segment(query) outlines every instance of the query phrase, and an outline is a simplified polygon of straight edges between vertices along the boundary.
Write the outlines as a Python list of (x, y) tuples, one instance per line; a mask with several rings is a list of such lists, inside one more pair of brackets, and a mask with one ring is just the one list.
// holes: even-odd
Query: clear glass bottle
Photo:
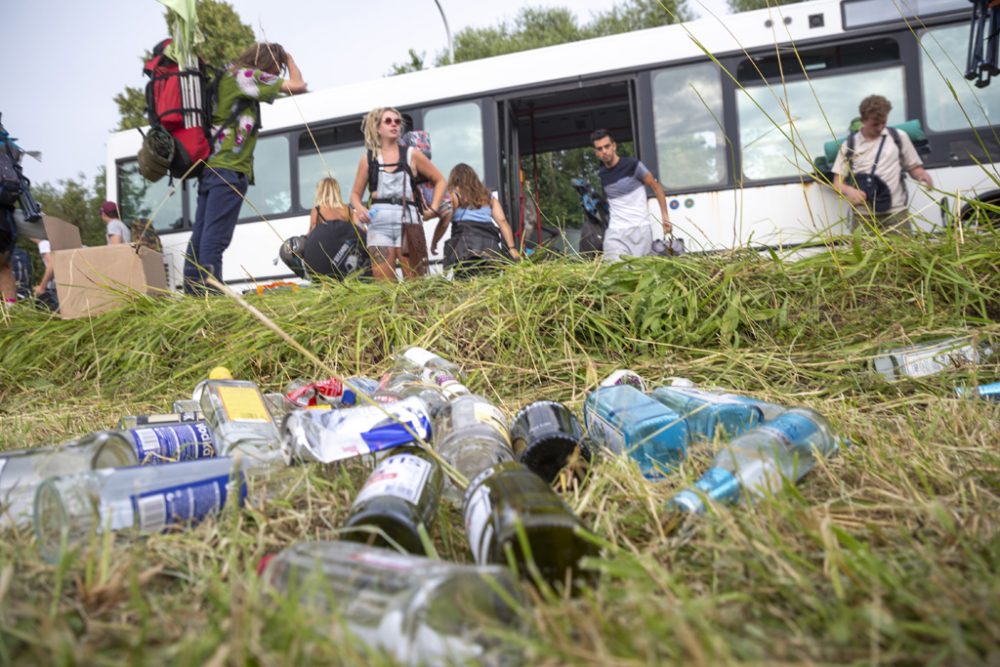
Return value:
[(529, 629), (526, 598), (507, 568), (450, 563), (350, 542), (332, 541), (296, 544), (262, 562), (261, 577), (275, 592), (298, 599), (302, 604), (336, 614), (359, 639), (374, 651), (385, 651), (402, 665), (461, 665), (512, 666), (524, 663), (519, 650), (498, 636), (501, 632), (525, 634)]
[(230, 482), (235, 481), (239, 503), (245, 498), (244, 470), (262, 474), (263, 468), (240, 467), (231, 457), (221, 457), (166, 466), (146, 466), (97, 470), (46, 479), (38, 488), (34, 502), (34, 524), (40, 551), (47, 561), (57, 561), (64, 543), (68, 549), (86, 542), (92, 532), (129, 531), (140, 533), (158, 533), (177, 525), (194, 524), (222, 510), (230, 491)]
[(873, 359), (872, 364), (875, 371), (889, 381), (894, 381), (907, 377), (918, 378), (936, 374), (943, 371), (964, 366), (974, 366), (984, 362), (992, 355), (993, 350), (987, 343), (970, 336), (961, 336), (943, 340), (931, 341), (888, 350), (881, 353)]
[(45, 480), (51, 477), (110, 467), (133, 466), (139, 463), (135, 446), (118, 431), (102, 431), (53, 447), (41, 447), (0, 453), (0, 507), (4, 508), (0, 516), (0, 526), (21, 525), (31, 522), (34, 498), (39, 485)]
[(434, 525), (442, 486), (442, 472), (432, 456), (419, 447), (402, 447), (391, 450), (378, 464), (353, 502), (345, 527), (350, 528), (369, 527), (382, 532), (361, 529), (344, 533), (344, 539), (389, 547), (393, 546), (386, 536), (409, 553), (426, 554), (425, 549), (419, 534), (419, 526), (423, 525), (428, 530)]
[(819, 457), (829, 458), (839, 450), (840, 441), (833, 433), (826, 419), (815, 411), (801, 407), (787, 410), (773, 420), (765, 422), (736, 438), (719, 451), (710, 467), (693, 488), (682, 491), (671, 500), (671, 506), (679, 511), (698, 513), (705, 511), (705, 499), (720, 503), (735, 503), (741, 500), (749, 502), (756, 496), (780, 491), (783, 479), (797, 481), (811, 470)]
[(154, 465), (216, 457), (218, 450), (214, 435), (206, 422), (196, 421), (138, 427), (121, 431), (122, 435), (128, 440), (135, 449), (138, 465)]
[(523, 529), (532, 558), (543, 580), (554, 586), (566, 581), (567, 572), (572, 575), (574, 589), (584, 582), (593, 582), (594, 572), (581, 569), (581, 558), (598, 554), (596, 546), (576, 532), (584, 527), (581, 521), (547, 483), (521, 463), (508, 461), (484, 470), (470, 483), (463, 500), (463, 511), (466, 534), (476, 563), (507, 564), (506, 550), (511, 548), (519, 573), (529, 577), (528, 556), (522, 548), (518, 533), (518, 524)]
[(280, 451), (280, 435), (258, 385), (249, 381), (226, 379), (208, 379), (201, 384), (200, 401), (205, 420), (213, 430), (220, 454), (227, 455), (238, 449), (249, 455), (267, 458)]
[(419, 376), (424, 380), (438, 385), (449, 399), (461, 395), (470, 393), (464, 384), (465, 378), (459, 366), (446, 360), (438, 355), (423, 348), (413, 346), (394, 356), (393, 372), (403, 372), (412, 373)]
[(648, 478), (659, 478), (684, 458), (689, 439), (687, 425), (677, 412), (628, 384), (623, 384), (605, 387), (598, 387), (587, 396), (584, 406), (583, 414), (590, 441), (596, 446), (618, 455), (630, 455), (638, 464), (641, 472)]
[[(478, 395), (470, 394), (458, 397), (448, 402), (440, 411), (435, 422), (434, 446), (439, 455), (469, 481), (482, 471), (497, 464), (514, 459), (508, 427), (503, 413), (487, 399)], [(456, 505), (461, 502), (462, 493), (450, 478), (445, 483), (444, 497)]]
[(448, 401), (440, 386), (435, 383), (424, 380), (420, 375), (406, 371), (397, 371), (386, 375), (383, 379), (378, 390), (373, 395), (374, 400), (384, 404), (391, 404), (407, 398), (414, 397), (418, 398), (424, 402), (433, 420)]
[(763, 420), (763, 412), (758, 406), (746, 400), (740, 400), (732, 395), (715, 393), (687, 387), (660, 387), (652, 391), (650, 396), (678, 413), (686, 421), (690, 442), (704, 441), (711, 442), (718, 436), (726, 441), (752, 428)]
[(561, 403), (550, 401), (537, 401), (524, 406), (511, 422), (510, 434), (514, 453), (519, 461), (550, 484), (556, 479), (560, 472), (574, 457), (586, 461), (590, 461), (590, 450), (583, 443), (583, 433), (579, 422), (569, 409)]

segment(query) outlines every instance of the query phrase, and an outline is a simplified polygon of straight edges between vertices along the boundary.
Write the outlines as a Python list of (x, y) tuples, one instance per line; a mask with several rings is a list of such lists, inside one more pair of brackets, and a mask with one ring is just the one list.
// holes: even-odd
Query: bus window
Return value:
[(302, 208), (310, 209), (313, 205), (317, 185), (320, 179), (331, 176), (338, 181), (345, 203), (349, 200), (359, 162), (365, 148), (359, 145), (348, 148), (327, 149), (318, 154), (310, 142), (311, 150), (301, 152), (298, 161), (299, 187), (299, 201)]
[(183, 199), (188, 197), (188, 191), (197, 188), (197, 180), (192, 179), (186, 187), (182, 188), (179, 180), (175, 180), (176, 191), (172, 196), (168, 196), (170, 179), (164, 178), (154, 183), (145, 180), (139, 172), (138, 162), (131, 161), (118, 164), (118, 200), (124, 220), (130, 222), (135, 219), (153, 217), (153, 228), (159, 233), (179, 230), (184, 227), (183, 210)]
[(254, 170), (255, 184), (249, 187), (246, 196), (246, 204), (241, 208), (242, 217), (256, 219), (262, 216), (276, 215), (288, 212), (291, 207), (291, 186), (288, 136), (283, 135), (275, 135), (260, 138), (257, 143), (254, 155)]
[[(480, 177), (484, 179), (484, 145), (480, 105), (470, 102), (434, 108), (425, 112), (423, 120), (423, 129), (430, 134), (432, 158), (435, 165), (446, 179), (452, 168), (459, 163), (465, 163), (472, 167)], [(487, 184), (493, 187), (499, 184)]]
[[(985, 127), (1000, 121), (1000, 87), (995, 84), (981, 89), (974, 88), (973, 82), (965, 80), (960, 66), (964, 69), (970, 33), (968, 25), (960, 25), (932, 29), (921, 36), (921, 81), (928, 129), (939, 132), (951, 131), (970, 128), (970, 121), (973, 127)], [(949, 87), (949, 81), (958, 99), (958, 104)]]
[(725, 136), (722, 127), (722, 89), (718, 67), (711, 63), (701, 63), (662, 70), (654, 74), (652, 81), (655, 133), (660, 181), (669, 191), (713, 185), (724, 182), (727, 177)]
[(799, 80), (763, 85), (746, 86), (738, 95), (738, 107), (743, 173), (748, 179), (757, 180), (801, 176), (813, 172), (812, 160), (824, 154), (824, 142), (844, 136), (851, 121), (858, 116), (858, 107), (862, 99), (869, 94), (881, 94), (890, 100), (894, 108), (892, 122), (904, 121), (905, 98), (903, 67), (896, 66), (846, 74), (834, 74), (808, 80)]

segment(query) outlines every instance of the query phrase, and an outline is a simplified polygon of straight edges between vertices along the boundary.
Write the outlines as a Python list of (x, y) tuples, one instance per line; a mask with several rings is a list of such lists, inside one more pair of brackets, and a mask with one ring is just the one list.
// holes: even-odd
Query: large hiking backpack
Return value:
[(151, 57), (144, 64), (143, 73), (150, 78), (145, 90), (147, 115), (150, 126), (138, 155), (140, 171), (146, 180), (155, 182), (168, 173), (174, 178), (187, 178), (198, 177), (204, 169), (205, 161), (210, 157), (214, 143), (222, 129), (233, 124), (246, 109), (255, 105), (257, 124), (250, 132), (258, 131), (260, 114), (259, 103), (242, 97), (224, 123), (213, 133), (212, 120), (218, 97), (218, 85), (225, 71), (211, 67), (199, 59), (195, 68), (183, 69), (164, 52), (173, 39), (164, 39), (153, 48)]
[(131, 222), (130, 227), (131, 241), (133, 245), (146, 247), (157, 252), (162, 252), (162, 243), (158, 234), (152, 225), (152, 221), (147, 219), (137, 218)]
[(0, 205), (11, 206), (18, 202), (22, 191), (20, 174), (17, 168), (17, 157), (14, 152), (7, 137), (0, 137), (0, 142), (4, 143), (0, 150)]

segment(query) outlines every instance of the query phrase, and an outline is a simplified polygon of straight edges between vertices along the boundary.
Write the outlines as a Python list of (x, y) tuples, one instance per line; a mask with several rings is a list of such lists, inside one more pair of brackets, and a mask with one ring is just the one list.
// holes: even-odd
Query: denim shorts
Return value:
[[(387, 247), (400, 248), (402, 241), (402, 220), (404, 213), (402, 206), (387, 204), (376, 204), (369, 211), (370, 220), (367, 233), (367, 246), (372, 247)], [(407, 221), (420, 221), (419, 215), (415, 206), (410, 206)]]

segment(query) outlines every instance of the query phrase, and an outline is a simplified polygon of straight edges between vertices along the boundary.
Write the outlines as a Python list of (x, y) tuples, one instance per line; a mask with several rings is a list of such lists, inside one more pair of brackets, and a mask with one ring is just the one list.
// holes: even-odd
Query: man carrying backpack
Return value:
[(861, 216), (883, 231), (910, 234), (912, 230), (903, 178), (904, 173), (932, 188), (933, 183), (908, 135), (886, 125), (888, 115), (892, 107), (888, 99), (880, 95), (869, 95), (860, 104), (861, 128), (842, 144), (832, 169), (834, 176), (833, 187), (847, 199), (852, 208), (850, 215), (852, 231), (859, 225)]
[[(213, 136), (217, 137), (204, 171), (199, 178), (197, 210), (184, 268), (185, 291), (196, 294), (204, 291), (206, 277), (211, 275), (222, 282), (222, 256), (231, 241), (247, 189), (253, 182), (253, 155), (260, 126), (260, 102), (272, 103), (281, 93), (295, 94), (307, 92), (307, 86), (295, 61), (278, 43), (256, 43), (229, 65), (218, 84), (218, 98), (213, 117)], [(239, 111), (233, 125), (223, 127), (235, 111)], [(287, 78), (279, 77), (287, 71)]]

